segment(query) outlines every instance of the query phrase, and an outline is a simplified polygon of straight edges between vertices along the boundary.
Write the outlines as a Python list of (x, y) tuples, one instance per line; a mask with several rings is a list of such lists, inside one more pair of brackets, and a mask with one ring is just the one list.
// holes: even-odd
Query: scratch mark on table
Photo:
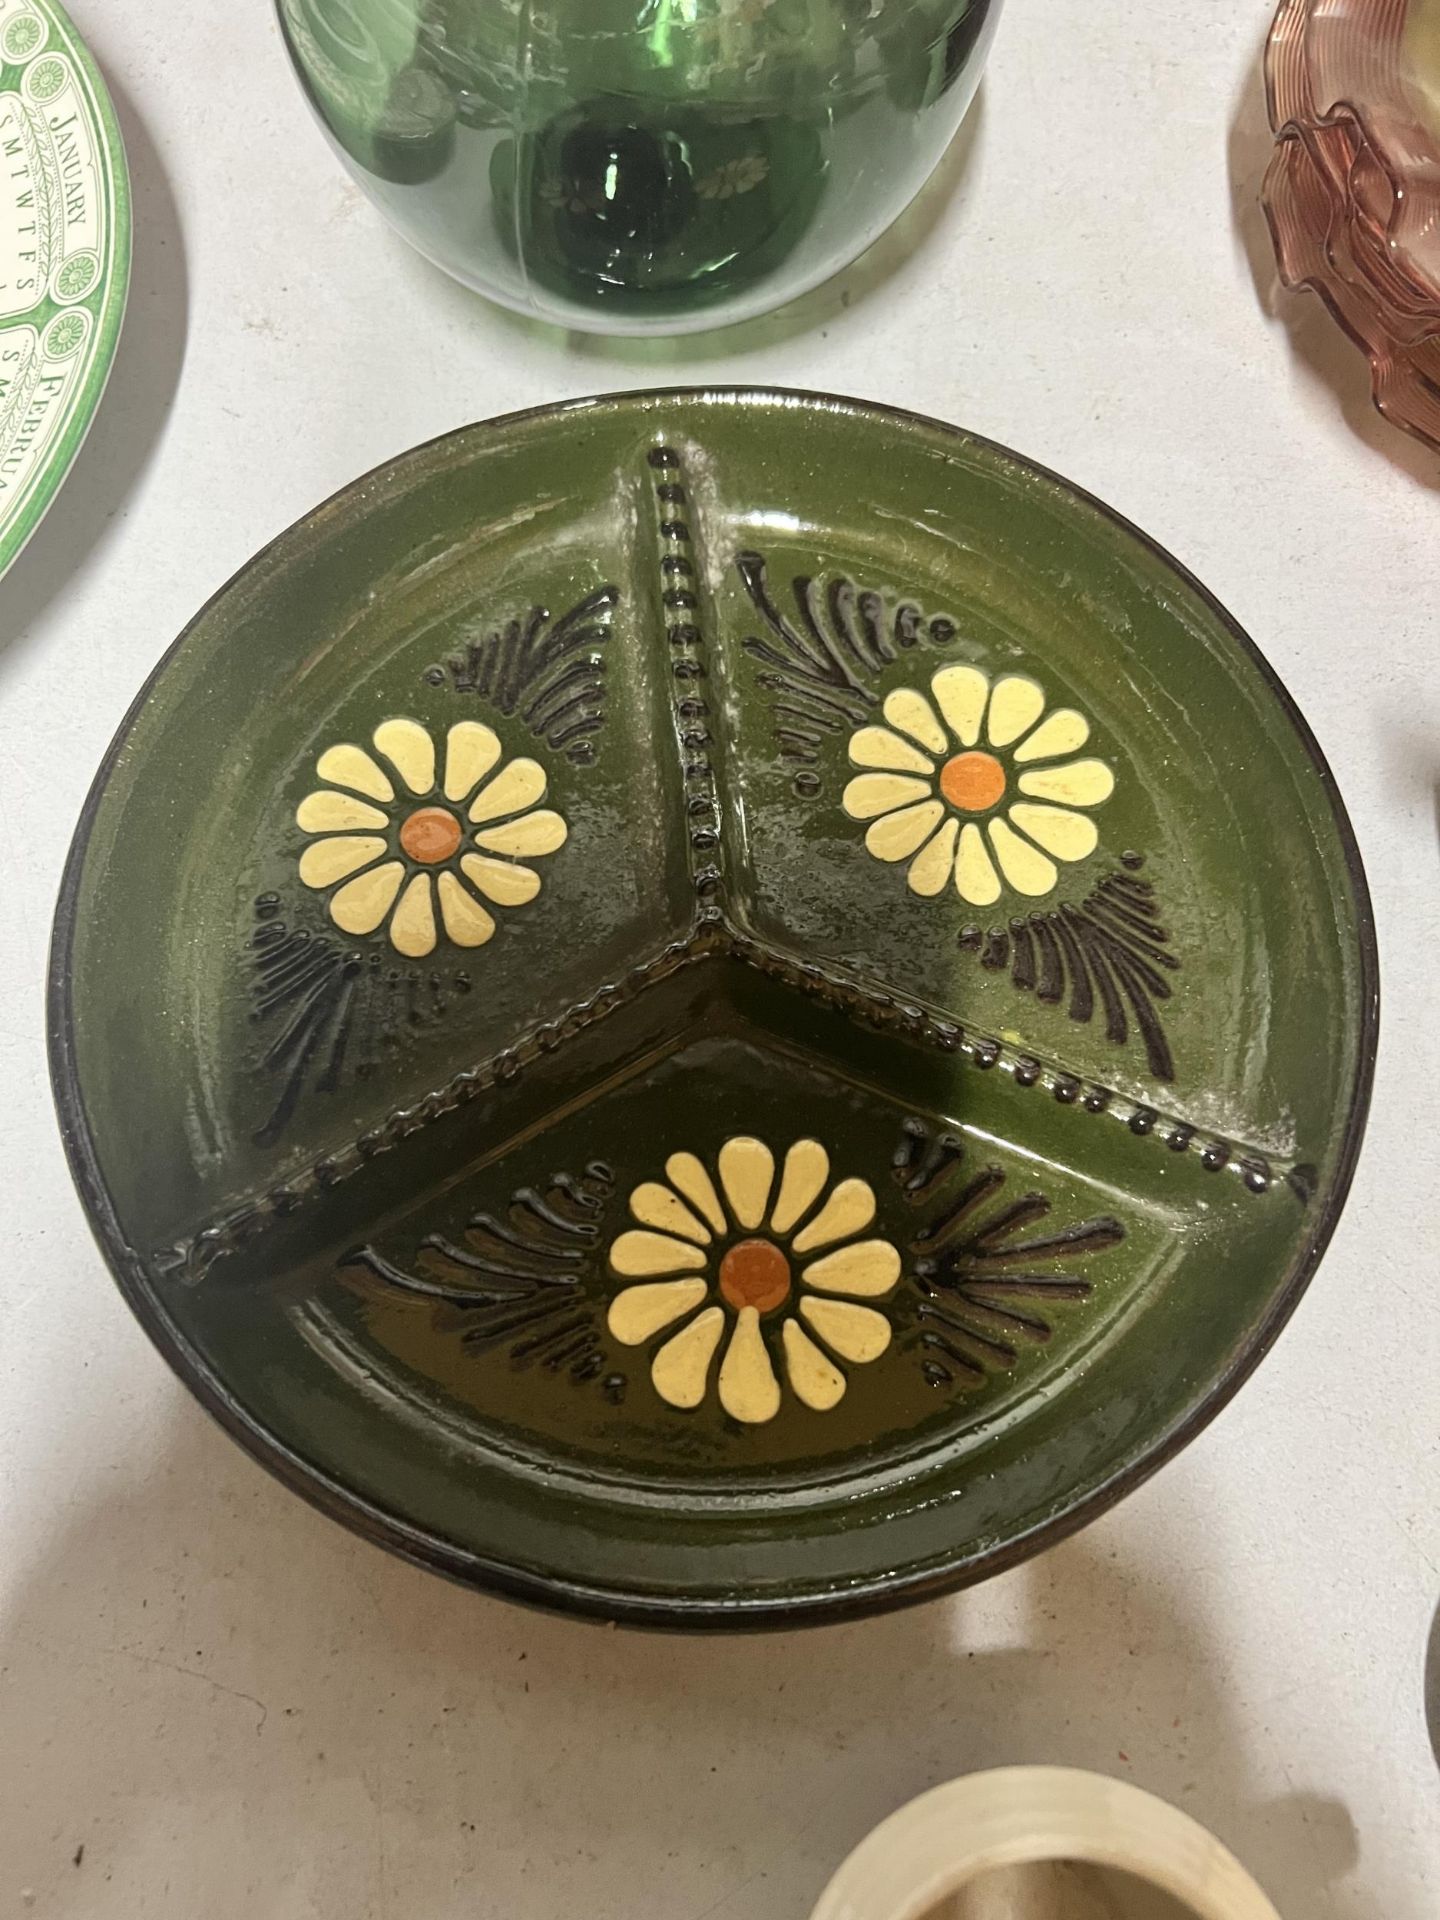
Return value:
[(129, 1649), (117, 1647), (106, 1647), (99, 1651), (120, 1656), (146, 1666), (158, 1668), (200, 1681), (220, 1693), (248, 1704), (258, 1710), (260, 1717), (256, 1726), (257, 1734), (262, 1730), (268, 1718), (268, 1707), (257, 1697), (243, 1690), (225, 1685), (204, 1672), (153, 1656), (136, 1653)]

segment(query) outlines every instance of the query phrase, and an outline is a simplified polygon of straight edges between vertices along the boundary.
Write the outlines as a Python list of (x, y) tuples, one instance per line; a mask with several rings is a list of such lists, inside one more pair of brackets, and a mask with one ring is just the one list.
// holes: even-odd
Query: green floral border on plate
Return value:
[[(24, 94), (26, 77), (57, 53), (68, 60), (80, 108), (86, 117), (100, 189), (102, 228), (100, 257), (93, 284), (80, 297), (68, 298), (51, 286), (35, 304), (6, 318), (6, 328), (27, 325), (39, 331), (52, 327), (66, 312), (87, 314), (90, 326), (82, 344), (83, 362), (65, 394), (59, 419), (49, 430), (44, 451), (11, 501), (0, 500), (0, 575), (10, 567), (43, 518), (85, 438), (105, 390), (118, 343), (129, 284), (132, 228), (130, 187), (122, 137), (109, 92), (90, 53), (63, 9), (53, 0), (0, 0), (0, 36), (26, 17), (39, 19), (46, 29), (42, 37), (17, 57), (0, 41), (0, 101)], [(43, 104), (46, 94), (33, 86), (28, 97)]]

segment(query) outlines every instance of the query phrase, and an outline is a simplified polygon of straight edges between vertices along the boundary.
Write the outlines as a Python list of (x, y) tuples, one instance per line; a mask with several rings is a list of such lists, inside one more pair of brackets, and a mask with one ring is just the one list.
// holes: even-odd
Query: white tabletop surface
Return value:
[[(1277, 302), (1255, 195), (1268, 144), (1258, 84), (1260, 0), (1163, 7), (1118, 0), (1012, 0), (960, 151), (903, 232), (796, 315), (681, 344), (608, 344), (519, 323), (448, 283), (389, 234), (322, 144), (285, 64), (266, 1), (73, 0), (120, 104), (134, 179), (137, 244), (127, 334), (92, 438), (46, 523), (0, 589), (0, 1253), (0, 1914), (130, 1920), (804, 1920), (830, 1870), (871, 1825), (913, 1794), (959, 1772), (1022, 1760), (1082, 1764), (1148, 1785), (1219, 1831), (1291, 1920), (1433, 1920), (1440, 1911), (1440, 1781), (1426, 1723), (1424, 1671), (1440, 1585), (1437, 909), (1435, 596), (1440, 463), (1372, 417), (1360, 358), (1311, 299)], [(1369, 1134), (1349, 1206), (1317, 1278), (1271, 1359), (1208, 1433), (1119, 1509), (1068, 1544), (982, 1589), (874, 1623), (734, 1642), (645, 1637), (536, 1616), (459, 1591), (358, 1541), (270, 1481), (196, 1409), (130, 1320), (90, 1240), (53, 1124), (41, 1028), (48, 927), (66, 846), (93, 769), (141, 679), (193, 610), (263, 542), (340, 484), (396, 452), (471, 418), (571, 395), (675, 381), (807, 384), (903, 404), (993, 434), (1097, 492), (1183, 558), (1250, 629), (1297, 697), (1335, 768), (1362, 844), (1379, 919), (1386, 1014)]]

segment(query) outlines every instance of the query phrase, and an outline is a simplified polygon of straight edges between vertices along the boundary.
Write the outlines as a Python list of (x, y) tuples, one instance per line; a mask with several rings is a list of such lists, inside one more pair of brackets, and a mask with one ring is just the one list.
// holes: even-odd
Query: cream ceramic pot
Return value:
[[(1277, 1911), (1231, 1853), (1189, 1816), (1127, 1783), (1073, 1769), (1020, 1767), (975, 1774), (943, 1785), (905, 1805), (871, 1833), (844, 1862), (815, 1907), (811, 1920), (1092, 1920), (1248, 1920), (1280, 1920)], [(1102, 1886), (1092, 1876), (1062, 1870), (1059, 1864), (1111, 1870)], [(1023, 1872), (1051, 1862), (1051, 1870)]]

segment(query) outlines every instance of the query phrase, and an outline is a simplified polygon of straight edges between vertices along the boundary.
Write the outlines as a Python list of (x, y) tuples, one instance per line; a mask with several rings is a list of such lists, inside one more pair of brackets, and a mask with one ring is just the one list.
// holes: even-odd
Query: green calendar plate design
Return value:
[(104, 82), (67, 16), (52, 0), (0, 0), (0, 574), (8, 568), (39, 524), (81, 446), (101, 399), (117, 347), (128, 286), (131, 230), (128, 177), (120, 131)]

